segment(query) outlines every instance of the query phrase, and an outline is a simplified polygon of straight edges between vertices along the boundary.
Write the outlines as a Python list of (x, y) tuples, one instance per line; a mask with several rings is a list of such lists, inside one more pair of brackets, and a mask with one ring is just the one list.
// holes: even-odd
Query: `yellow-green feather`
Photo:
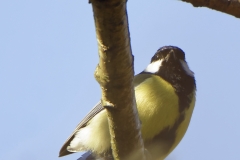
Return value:
[(157, 159), (162, 160), (176, 147), (183, 137), (188, 127), (191, 117), (195, 103), (195, 92), (191, 94), (192, 100), (190, 107), (186, 107), (185, 111), (181, 113), (179, 111), (179, 99), (172, 85), (160, 77), (156, 75), (148, 74), (140, 74), (135, 76), (134, 80), (135, 88), (135, 94), (136, 98), (139, 117), (141, 121), (142, 127), (141, 129), (142, 135), (144, 141), (148, 141), (152, 139), (156, 136), (160, 134), (161, 132), (167, 128), (171, 129), (174, 125), (180, 121), (180, 116), (183, 116), (184, 120), (179, 124), (175, 132), (176, 132), (173, 144), (170, 145), (163, 141), (162, 144), (157, 144), (160, 146), (154, 146), (154, 149), (157, 154), (161, 153), (159, 158), (159, 154)]
[(192, 114), (195, 104), (196, 99), (195, 98), (195, 91), (193, 94), (192, 103), (191, 101), (190, 106), (187, 110), (186, 108), (184, 115), (185, 113), (185, 118), (181, 123), (178, 128), (176, 132), (177, 132), (177, 134), (174, 144), (171, 149), (170, 152), (176, 147), (181, 140), (185, 134), (189, 125), (192, 115)]
[(157, 135), (162, 130), (166, 127), (174, 125), (175, 121), (179, 115), (178, 108), (178, 97), (175, 92), (173, 87), (167, 82), (158, 76), (154, 75), (146, 74), (140, 74), (135, 77), (134, 81), (136, 82), (140, 79), (144, 79), (140, 85), (135, 86), (135, 91), (138, 111), (139, 117), (141, 121), (142, 127), (141, 132), (142, 130), (142, 135), (144, 140), (150, 139)]

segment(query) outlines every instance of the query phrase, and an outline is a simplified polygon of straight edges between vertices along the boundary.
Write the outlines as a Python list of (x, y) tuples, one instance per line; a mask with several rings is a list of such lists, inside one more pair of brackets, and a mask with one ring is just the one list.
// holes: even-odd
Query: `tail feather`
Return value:
[(89, 151), (89, 152), (84, 153), (81, 157), (76, 160), (114, 160), (111, 154), (106, 154), (108, 155), (104, 154), (106, 155), (97, 155)]

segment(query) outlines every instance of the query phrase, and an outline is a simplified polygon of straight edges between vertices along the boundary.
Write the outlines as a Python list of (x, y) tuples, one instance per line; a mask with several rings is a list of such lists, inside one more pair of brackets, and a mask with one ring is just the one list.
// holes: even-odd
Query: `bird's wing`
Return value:
[[(60, 151), (59, 156), (60, 157), (73, 153), (68, 151), (67, 148), (70, 144), (73, 139), (77, 131), (78, 133), (79, 129), (85, 127), (87, 124), (95, 115), (104, 110), (103, 105), (102, 107), (101, 101), (94, 106), (94, 107), (80, 123), (79, 123), (74, 131), (66, 141), (62, 147)], [(147, 72), (142, 72), (134, 77), (134, 86), (136, 87), (140, 84), (145, 80), (149, 78), (151, 78), (152, 74), (146, 73)]]
[(103, 110), (105, 109), (103, 107), (100, 101), (99, 103), (97, 103), (94, 107), (87, 115), (77, 126), (73, 133), (71, 134), (62, 147), (59, 153), (59, 157), (61, 157), (72, 153), (74, 152), (69, 152), (67, 149), (67, 148), (70, 144), (73, 139), (76, 132), (80, 130), (78, 129), (85, 127), (90, 120), (97, 114)]

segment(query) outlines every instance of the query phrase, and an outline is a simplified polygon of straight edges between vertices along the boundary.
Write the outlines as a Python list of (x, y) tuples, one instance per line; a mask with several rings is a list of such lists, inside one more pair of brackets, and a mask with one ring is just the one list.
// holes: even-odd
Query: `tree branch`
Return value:
[(95, 24), (98, 44), (98, 48), (100, 60), (95, 72), (95, 77), (101, 86), (102, 92), (102, 104), (107, 110), (111, 139), (111, 146), (113, 154), (115, 160), (123, 159), (126, 160), (130, 160), (134, 159), (143, 160), (144, 158), (143, 142), (141, 138), (140, 124), (136, 107), (135, 95), (133, 83), (134, 74), (133, 67), (133, 57), (131, 51), (126, 8), (126, 0), (91, 0), (94, 14)]
[(240, 18), (240, 0), (181, 0), (183, 1), (191, 3), (194, 7), (206, 7), (223, 12), (234, 16), (238, 18)]

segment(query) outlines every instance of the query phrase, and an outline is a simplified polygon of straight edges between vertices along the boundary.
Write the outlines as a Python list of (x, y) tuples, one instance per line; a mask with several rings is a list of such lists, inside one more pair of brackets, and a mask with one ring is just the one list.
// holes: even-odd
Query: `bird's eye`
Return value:
[(157, 60), (161, 59), (161, 55), (160, 57), (159, 53), (157, 53), (152, 57), (151, 62), (157, 61)]

